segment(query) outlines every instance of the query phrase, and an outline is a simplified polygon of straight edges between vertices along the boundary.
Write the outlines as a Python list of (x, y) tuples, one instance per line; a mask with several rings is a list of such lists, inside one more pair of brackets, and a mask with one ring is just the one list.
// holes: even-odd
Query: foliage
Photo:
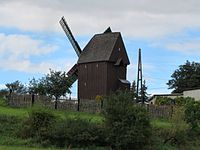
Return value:
[(37, 137), (40, 142), (41, 142), (46, 139), (49, 135), (49, 131), (51, 131), (52, 130), (54, 125), (56, 121), (56, 118), (54, 114), (50, 111), (46, 109), (33, 109), (29, 114), (29, 116), (25, 121), (22, 126), (22, 132), (21, 130), (20, 135), (22, 138), (26, 138)]
[(191, 130), (195, 131), (196, 133), (200, 135), (200, 101), (188, 101), (190, 102), (186, 103), (185, 108), (185, 114), (186, 120), (189, 124), (191, 126)]
[[(72, 147), (67, 149), (78, 150), (82, 149), (87, 150), (98, 150), (111, 149), (106, 147), (97, 147), (94, 145), (100, 145), (109, 144), (107, 140), (108, 134), (111, 131), (105, 130), (102, 120), (104, 119), (98, 114), (92, 114), (81, 112), (71, 112), (50, 110), (56, 117), (56, 121), (49, 132), (48, 136), (43, 136), (43, 138), (47, 138), (42, 140), (35, 136), (29, 138), (21, 139), (17, 134), (17, 133), (21, 135), (25, 128), (27, 129), (25, 122), (29, 117), (27, 112), (30, 109), (26, 108), (21, 109), (17, 108), (13, 108), (5, 107), (0, 106), (0, 149), (31, 149), (28, 147), (33, 147), (33, 149), (46, 149), (44, 148), (37, 148), (42, 146), (44, 140), (48, 147), (47, 149), (61, 149), (53, 146), (55, 145), (52, 144), (59, 145), (58, 141), (51, 142), (56, 139), (59, 140), (65, 132), (72, 134), (76, 134), (76, 128), (77, 130), (77, 135), (80, 133), (80, 138), (86, 135), (92, 135), (87, 137), (95, 136), (95, 139), (91, 145), (87, 148), (78, 144), (79, 148), (71, 148), (76, 145), (71, 145)], [(200, 143), (199, 136), (194, 136), (187, 138), (185, 145), (183, 141), (179, 141), (183, 143), (183, 144), (179, 146), (170, 144), (171, 142), (169, 141), (165, 144), (163, 144), (164, 140), (169, 139), (171, 134), (176, 132), (171, 132), (173, 122), (172, 120), (164, 119), (151, 119), (152, 128), (149, 128), (154, 132), (152, 138), (151, 143), (144, 143), (148, 147), (145, 149), (153, 149), (157, 150), (162, 149), (170, 150), (172, 149), (176, 150), (181, 149), (187, 149), (196, 150), (200, 148)], [(81, 132), (81, 128), (86, 128), (86, 125), (88, 128), (86, 132), (87, 133)], [(181, 120), (177, 127), (178, 131), (182, 123)], [(177, 137), (181, 137), (184, 133), (182, 135), (174, 134)], [(85, 121), (83, 127), (78, 127)], [(177, 120), (179, 117), (183, 115), (177, 115)], [(72, 142), (66, 142), (65, 145)], [(78, 122), (77, 120), (81, 120), (79, 124)], [(98, 143), (101, 142), (105, 142), (106, 139), (106, 143)], [(73, 132), (68, 130), (73, 129)], [(36, 111), (43, 111), (42, 109)], [(181, 127), (181, 130), (184, 131), (183, 128)], [(89, 140), (85, 145), (90, 142)], [(72, 121), (74, 123), (68, 123)], [(49, 143), (48, 139), (51, 139)], [(90, 126), (92, 128), (90, 131)], [(23, 125), (20, 124), (23, 122)], [(174, 122), (178, 122), (178, 120)], [(66, 147), (62, 149), (66, 149)], [(63, 128), (68, 127), (70, 128)]]
[(50, 97), (55, 97), (56, 101), (55, 102), (55, 109), (57, 109), (57, 103), (58, 99), (62, 96), (65, 96), (67, 92), (68, 93), (71, 93), (70, 89), (71, 85), (70, 82), (70, 78), (68, 77), (67, 76), (65, 72), (57, 71), (50, 70), (50, 73), (45, 76), (45, 77), (40, 80), (40, 87), (44, 87), (41, 89), (45, 89), (43, 91), (47, 93), (45, 94), (52, 96)]
[(184, 107), (180, 107), (178, 106), (173, 108), (173, 112), (172, 116), (170, 120), (172, 125), (170, 129), (169, 127), (169, 134), (167, 139), (165, 139), (165, 143), (169, 141), (170, 142), (172, 143), (170, 144), (176, 144), (180, 145), (185, 143), (187, 139), (187, 137), (188, 125), (184, 119), (185, 119), (185, 115), (184, 111), (185, 111)]
[(174, 99), (172, 99), (168, 97), (157, 97), (155, 101), (155, 104), (158, 105), (171, 105), (173, 100)]
[(170, 105), (183, 106), (187, 103), (191, 101), (194, 101), (194, 99), (190, 97), (177, 97), (173, 99), (169, 97), (157, 97), (155, 103), (157, 105)]
[(142, 86), (141, 89), (137, 89), (140, 90), (138, 92), (138, 97), (137, 95), (137, 90), (136, 93), (137, 102), (142, 102), (143, 104), (146, 100), (147, 102), (147, 100), (149, 96), (149, 93), (148, 95), (147, 90), (146, 81), (144, 80), (141, 86)]
[(44, 87), (45, 83), (43, 83), (44, 79), (45, 78), (42, 78), (38, 80), (37, 80), (34, 78), (30, 80), (29, 83), (28, 88), (28, 92), (31, 94), (36, 94), (45, 95), (46, 94), (45, 85)]
[(178, 69), (177, 68), (171, 76), (172, 79), (168, 81), (167, 85), (169, 86), (169, 89), (174, 89), (173, 93), (180, 93), (184, 91), (185, 90), (193, 88), (198, 88), (200, 84), (200, 63), (194, 62), (185, 61), (187, 62), (183, 65), (180, 65)]
[(195, 100), (193, 99), (195, 98), (187, 97), (176, 97), (175, 100), (175, 104), (178, 106), (184, 106), (188, 103)]
[(130, 90), (130, 92), (134, 100), (136, 99), (137, 93), (136, 88), (136, 84), (135, 79), (132, 83)]
[(70, 147), (84, 147), (92, 145), (99, 145), (104, 146), (105, 144), (105, 140), (106, 136), (104, 128), (102, 125), (94, 124), (96, 123), (91, 123), (90, 120), (84, 120), (80, 118), (76, 118), (74, 119), (67, 119), (63, 121), (63, 120), (57, 123), (55, 127), (52, 131), (51, 136), (51, 143), (55, 144), (56, 146), (63, 147), (65, 146)]
[(151, 130), (149, 117), (145, 108), (141, 106), (133, 104), (130, 93), (125, 92), (118, 92), (117, 94), (113, 94), (110, 96), (106, 98), (105, 103), (105, 112), (104, 110), (105, 123), (108, 134), (108, 138), (107, 139), (111, 146), (115, 149), (141, 149), (148, 143), (150, 135), (151, 135)]
[(6, 86), (9, 90), (10, 93), (15, 92), (13, 93), (22, 94), (26, 92), (26, 89), (24, 85), (18, 80), (16, 81), (11, 83), (7, 83)]
[(0, 92), (0, 97), (4, 97), (5, 96), (9, 94), (7, 93), (9, 93), (7, 89), (1, 89)]

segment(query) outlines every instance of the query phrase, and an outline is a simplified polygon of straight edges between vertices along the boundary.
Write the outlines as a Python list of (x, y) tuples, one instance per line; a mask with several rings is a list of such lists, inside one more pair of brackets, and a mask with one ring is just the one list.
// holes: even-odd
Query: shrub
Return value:
[(57, 123), (55, 127), (52, 131), (51, 136), (51, 142), (57, 146), (62, 147), (66, 146), (69, 147), (77, 147), (81, 146), (84, 147), (92, 145), (97, 145), (101, 146), (105, 145), (105, 131), (103, 125), (99, 125), (94, 123), (92, 123), (88, 120), (85, 120), (78, 118), (74, 119), (68, 119), (64, 121), (63, 120)]
[(166, 135), (164, 143), (176, 144), (178, 145), (185, 144), (186, 140), (187, 142), (187, 137), (188, 125), (184, 119), (185, 119), (184, 108), (185, 107), (174, 107), (173, 109), (173, 113), (171, 118), (170, 119), (171, 125), (172, 125), (170, 129), (169, 127), (166, 131), (167, 137)]
[(177, 106), (185, 106), (188, 102), (193, 101), (194, 101), (194, 98), (188, 97), (177, 97), (176, 99), (175, 97), (175, 102)]
[(173, 99), (172, 99), (168, 97), (157, 97), (155, 103), (157, 105), (168, 105), (172, 104)]
[(36, 137), (41, 142), (49, 138), (50, 132), (53, 128), (56, 121), (56, 118), (53, 113), (46, 109), (33, 109), (29, 114), (29, 116), (27, 120), (26, 119), (22, 126), (21, 136), (24, 138)]
[(107, 139), (113, 149), (123, 150), (136, 149), (141, 149), (146, 145), (148, 144), (149, 138), (151, 134), (151, 130), (149, 117), (145, 108), (139, 105), (135, 105), (132, 101), (131, 96), (129, 93), (125, 92), (118, 92), (117, 94), (113, 94), (105, 99), (105, 107), (104, 113), (105, 119), (105, 123), (108, 134), (108, 138)]
[(190, 127), (191, 127), (191, 131), (194, 131), (198, 134), (200, 134), (200, 101), (188, 101), (190, 102), (186, 103), (185, 108), (185, 115), (187, 123), (189, 123)]

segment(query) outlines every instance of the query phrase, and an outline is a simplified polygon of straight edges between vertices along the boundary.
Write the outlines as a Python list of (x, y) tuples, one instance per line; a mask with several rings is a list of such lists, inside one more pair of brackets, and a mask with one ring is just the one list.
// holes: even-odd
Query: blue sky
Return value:
[[(76, 54), (61, 28), (58, 22), (62, 16), (64, 16), (81, 48), (83, 49), (84, 47), (94, 34), (103, 32), (109, 25), (115, 32), (121, 32), (131, 64), (128, 67), (128, 73), (127, 77), (130, 82), (136, 79), (138, 50), (140, 48), (142, 49), (143, 77), (146, 81), (148, 88), (148, 93), (152, 94), (157, 93), (171, 93), (166, 84), (174, 70), (178, 68), (179, 65), (184, 64), (186, 60), (199, 62), (200, 50), (200, 22), (199, 18), (200, 14), (200, 1), (194, 0), (187, 1), (179, 0), (142, 0), (138, 1), (134, 0), (103, 0), (99, 1), (91, 0), (76, 0), (72, 1), (68, 0), (58, 0), (54, 1), (48, 0), (8, 0), (6, 1), (0, 1), (0, 88), (5, 88), (4, 84), (18, 80), (26, 84), (34, 77), (37, 79), (48, 73), (49, 69), (67, 71), (77, 60)], [(72, 87), (73, 97), (77, 95), (76, 84)]]

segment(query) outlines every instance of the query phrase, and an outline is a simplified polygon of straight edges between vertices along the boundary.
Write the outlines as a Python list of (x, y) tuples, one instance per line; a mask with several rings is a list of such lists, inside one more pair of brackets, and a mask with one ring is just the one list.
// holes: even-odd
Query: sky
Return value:
[[(49, 72), (50, 68), (57, 71), (68, 71), (76, 62), (78, 58), (68, 39), (65, 35), (59, 23), (62, 16), (64, 16), (82, 50), (94, 34), (102, 33), (106, 28), (110, 26), (113, 32), (121, 32), (129, 58), (131, 63), (128, 67), (127, 79), (131, 82), (137, 78), (138, 49), (142, 48), (143, 79), (145, 79), (149, 94), (159, 94), (170, 93), (172, 90), (165, 84), (171, 79), (171, 75), (178, 67), (186, 62), (186, 60), (199, 62), (200, 50), (200, 1), (198, 0), (105, 0), (37, 0), (0, 0), (0, 88), (5, 88), (5, 84), (18, 80), (27, 85), (33, 77), (39, 79)], [(77, 92), (77, 82), (72, 86), (72, 96), (76, 98)]]

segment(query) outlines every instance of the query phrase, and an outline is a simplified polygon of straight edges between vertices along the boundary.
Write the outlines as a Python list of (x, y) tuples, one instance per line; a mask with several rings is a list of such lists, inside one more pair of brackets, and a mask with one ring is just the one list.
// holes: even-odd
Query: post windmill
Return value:
[(78, 98), (80, 102), (86, 100), (94, 100), (97, 95), (104, 96), (114, 92), (119, 89), (130, 89), (130, 82), (126, 80), (127, 70), (127, 65), (130, 64), (128, 56), (126, 52), (125, 46), (120, 32), (112, 32), (111, 27), (107, 28), (104, 32), (99, 34), (95, 34), (88, 43), (82, 51), (80, 47), (74, 37), (71, 31), (64, 18), (65, 17), (61, 17), (60, 23), (64, 31), (72, 45), (78, 57), (78, 61), (67, 73), (68, 76), (72, 78), (71, 85), (78, 79)]

